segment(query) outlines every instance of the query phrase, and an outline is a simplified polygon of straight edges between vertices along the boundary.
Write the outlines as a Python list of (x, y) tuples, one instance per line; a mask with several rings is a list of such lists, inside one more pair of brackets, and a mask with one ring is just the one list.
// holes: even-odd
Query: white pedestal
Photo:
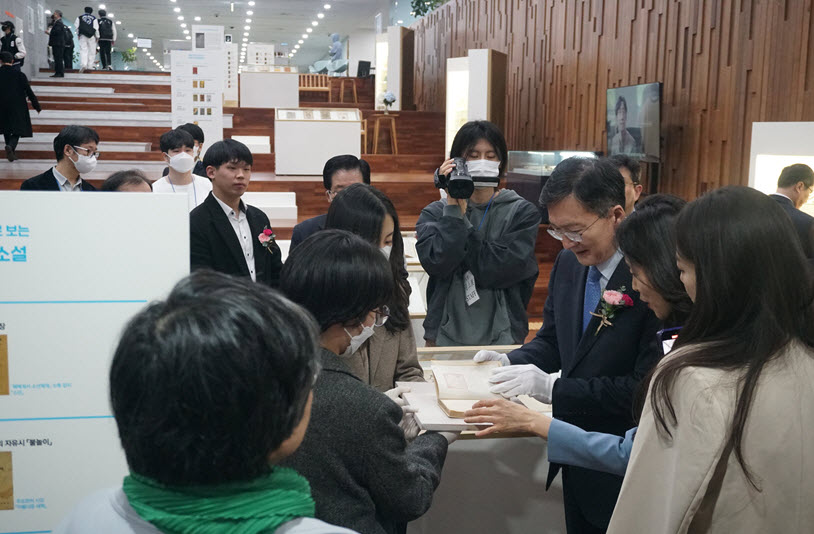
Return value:
[(299, 75), (295, 73), (255, 72), (241, 72), (240, 77), (240, 107), (265, 108), (299, 107)]
[(332, 157), (341, 154), (350, 154), (359, 157), (361, 153), (361, 123), (357, 121), (285, 120), (275, 120), (275, 156), (276, 164), (275, 171), (277, 175), (321, 175), (326, 161)]

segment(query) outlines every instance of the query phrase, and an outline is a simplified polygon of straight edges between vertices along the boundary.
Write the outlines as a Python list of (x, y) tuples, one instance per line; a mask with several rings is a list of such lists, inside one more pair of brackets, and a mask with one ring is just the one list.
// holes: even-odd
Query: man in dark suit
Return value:
[[(326, 197), (330, 204), (337, 193), (346, 187), (355, 183), (361, 183), (370, 184), (370, 168), (367, 162), (352, 155), (341, 155), (330, 158), (326, 163), (323, 169), (323, 182), (326, 192)], [(296, 225), (293, 230), (290, 248), (292, 250), (309, 236), (325, 228), (327, 213), (306, 220)]]
[(244, 144), (230, 138), (216, 143), (205, 153), (204, 164), (208, 176), (212, 181), (212, 191), (203, 203), (190, 213), (191, 270), (206, 268), (232, 275), (249, 277), (253, 280), (274, 287), (278, 287), (280, 271), (282, 267), (281, 252), (275, 240), (268, 218), (261, 210), (243, 203), (241, 197), (249, 185), (253, 160), (252, 154)]
[(769, 195), (780, 204), (790, 217), (800, 239), (805, 254), (810, 260), (814, 259), (814, 218), (799, 209), (807, 202), (814, 188), (814, 171), (808, 166), (804, 164), (793, 164), (783, 169), (778, 180), (777, 193)]
[(67, 43), (65, 26), (62, 20), (62, 12), (59, 10), (54, 10), (52, 17), (53, 23), (49, 31), (49, 40), (48, 45), (52, 47), (54, 62), (55, 73), (50, 77), (64, 77), (64, 51), (68, 43)]
[(28, 179), (22, 183), (20, 190), (62, 191), (67, 192), (96, 191), (95, 187), (82, 179), (81, 175), (90, 173), (95, 169), (98, 155), (97, 148), (99, 141), (99, 136), (93, 129), (83, 126), (71, 125), (65, 127), (55, 138), (53, 144), (57, 162), (55, 166), (41, 174)]
[[(557, 166), (544, 187), (540, 201), (548, 207), (550, 219), (549, 234), (563, 242), (564, 250), (558, 255), (550, 276), (549, 293), (544, 309), (544, 322), (535, 339), (507, 355), (482, 350), (475, 356), (475, 361), (496, 360), (512, 367), (495, 370), (492, 381), (499, 383), (491, 390), (509, 397), (528, 394), (553, 405), (553, 416), (587, 430), (622, 435), (635, 424), (632, 418), (634, 397), (640, 381), (658, 361), (660, 354), (656, 338), (660, 322), (631, 289), (631, 273), (614, 242), (615, 229), (625, 216), (625, 183), (615, 164), (604, 160), (570, 158)], [(603, 533), (607, 528), (622, 482), (622, 477), (580, 468), (551, 464), (548, 478), (549, 485), (561, 468), (563, 474), (564, 504), (568, 533)], [(605, 290), (619, 291), (628, 297), (608, 321), (611, 325), (603, 326), (601, 298)], [(561, 378), (550, 375), (561, 370)]]

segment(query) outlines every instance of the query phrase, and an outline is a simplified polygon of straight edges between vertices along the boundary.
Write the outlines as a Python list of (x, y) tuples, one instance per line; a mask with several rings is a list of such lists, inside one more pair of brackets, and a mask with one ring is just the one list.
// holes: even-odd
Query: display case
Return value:
[(552, 151), (512, 151), (508, 152), (507, 173), (507, 188), (515, 191), (522, 197), (536, 205), (541, 211), (542, 223), (548, 224), (548, 213), (546, 208), (539, 203), (540, 194), (545, 183), (556, 166), (562, 161), (570, 157), (580, 157), (593, 158), (598, 157), (597, 153), (585, 151), (576, 151), (554, 150)]
[(338, 154), (351, 154), (359, 157), (361, 153), (361, 128), (362, 114), (359, 109), (316, 108), (278, 108), (274, 114), (276, 175), (321, 175), (325, 161)]

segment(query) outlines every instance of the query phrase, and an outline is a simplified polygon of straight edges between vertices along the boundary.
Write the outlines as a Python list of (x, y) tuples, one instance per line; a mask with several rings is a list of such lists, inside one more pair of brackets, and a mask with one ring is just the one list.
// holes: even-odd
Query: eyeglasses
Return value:
[(571, 241), (577, 243), (581, 243), (583, 239), (583, 234), (589, 230), (596, 222), (602, 218), (601, 215), (587, 227), (583, 230), (579, 232), (564, 231), (550, 226), (547, 231), (552, 237), (560, 241), (566, 238)]
[(387, 321), (389, 317), (390, 313), (389, 307), (385, 305), (375, 311), (374, 326), (379, 327), (383, 326)]
[(76, 151), (82, 150), (87, 152), (87, 154), (82, 154), (90, 157), (94, 157), (98, 159), (100, 157), (101, 153), (97, 151), (95, 152), (91, 152), (91, 150), (85, 147), (77, 146), (73, 146), (72, 144), (72, 146), (75, 150)]

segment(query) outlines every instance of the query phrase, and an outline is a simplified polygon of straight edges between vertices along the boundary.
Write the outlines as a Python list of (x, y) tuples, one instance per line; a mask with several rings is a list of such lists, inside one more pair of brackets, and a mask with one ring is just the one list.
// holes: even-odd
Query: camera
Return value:
[(435, 170), (434, 181), (435, 187), (439, 189), (446, 189), (448, 193), (452, 198), (461, 199), (469, 199), (472, 195), (474, 191), (474, 183), (472, 177), (469, 175), (465, 158), (457, 157), (452, 159), (454, 160), (455, 166), (448, 175), (439, 174), (439, 169)]

